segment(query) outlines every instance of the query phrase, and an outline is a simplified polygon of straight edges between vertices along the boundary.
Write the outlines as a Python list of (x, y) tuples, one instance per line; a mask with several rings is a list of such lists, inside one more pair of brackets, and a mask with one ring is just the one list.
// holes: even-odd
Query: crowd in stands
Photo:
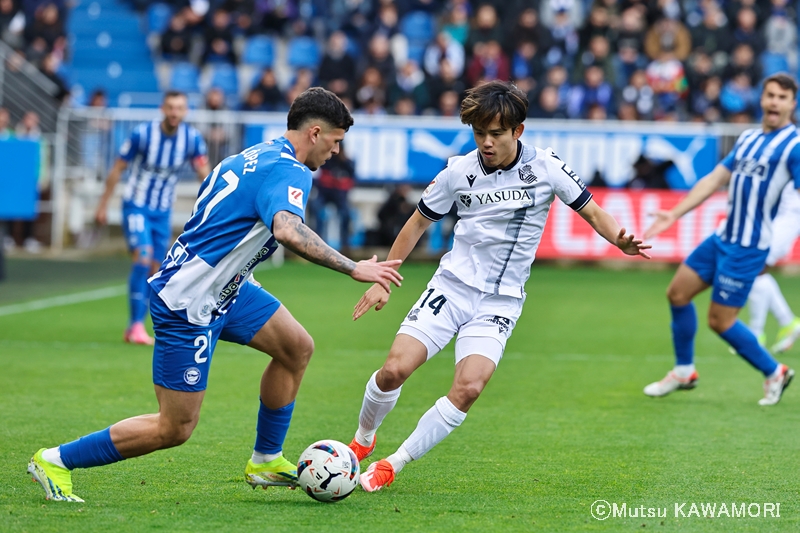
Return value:
[[(531, 117), (583, 119), (745, 121), (757, 119), (760, 80), (780, 69), (796, 73), (798, 48), (795, 4), (787, 0), (341, 0), (330, 1), (274, 0), (219, 0), (210, 4), (175, 0), (173, 17), (160, 40), (160, 54), (169, 61), (191, 59), (191, 42), (202, 40), (202, 54), (195, 54), (198, 61), (241, 63), (235, 40), (264, 34), (285, 42), (308, 36), (321, 44), (320, 60), (312, 67), (296, 69), (286, 84), (278, 84), (273, 68), (266, 68), (242, 99), (242, 110), (285, 110), (297, 92), (317, 83), (342, 96), (358, 114), (455, 115), (464, 90), (487, 79), (511, 79), (529, 94)], [(426, 21), (431, 23), (428, 40), (419, 42)]]
[[(238, 105), (241, 110), (286, 110), (295, 95), (311, 85), (323, 85), (343, 97), (357, 114), (456, 115), (464, 90), (487, 79), (511, 79), (530, 95), (530, 117), (641, 120), (751, 121), (758, 118), (759, 84), (764, 77), (779, 70), (797, 71), (798, 27), (795, 2), (781, 0), (167, 0), (171, 16), (154, 43), (154, 56), (163, 61), (241, 65), (243, 43), (255, 36), (268, 35), (274, 43), (288, 43), (301, 37), (319, 45), (318, 60), (290, 70), (290, 75), (279, 80), (278, 53), (242, 93)], [(61, 100), (69, 93), (57, 71), (70, 52), (64, 23), (70, 12), (64, 0), (0, 0), (0, 35), (59, 86)], [(152, 7), (147, 0), (128, 0), (143, 13)]]

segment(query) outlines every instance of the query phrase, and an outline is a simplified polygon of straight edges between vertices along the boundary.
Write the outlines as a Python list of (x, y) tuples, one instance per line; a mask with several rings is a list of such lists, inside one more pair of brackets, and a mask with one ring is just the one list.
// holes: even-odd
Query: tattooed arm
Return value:
[(272, 231), (277, 241), (298, 255), (314, 263), (348, 275), (357, 281), (378, 283), (388, 291), (390, 290), (389, 282), (399, 286), (402, 278), (395, 268), (399, 266), (400, 260), (377, 262), (377, 257), (373, 256), (372, 260), (356, 262), (344, 256), (329, 246), (296, 215), (287, 211), (279, 211), (274, 215)]

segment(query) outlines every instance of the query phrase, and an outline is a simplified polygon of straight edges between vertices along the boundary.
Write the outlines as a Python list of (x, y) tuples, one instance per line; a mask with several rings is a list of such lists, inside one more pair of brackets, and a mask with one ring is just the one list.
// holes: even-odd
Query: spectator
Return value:
[(651, 60), (655, 60), (663, 56), (666, 52), (679, 61), (684, 61), (689, 55), (692, 49), (693, 43), (693, 39), (690, 32), (681, 22), (668, 19), (662, 19), (650, 28), (646, 34), (644, 48), (646, 54)]
[(629, 189), (637, 190), (646, 189), (670, 189), (669, 185), (666, 179), (666, 171), (675, 164), (669, 160), (658, 162), (649, 159), (641, 154), (637, 160), (633, 163), (634, 175), (627, 185)]
[(458, 117), (460, 112), (460, 94), (453, 90), (448, 90), (440, 93), (438, 100), (438, 115), (444, 117)]
[(445, 32), (440, 32), (436, 37), (434, 41), (429, 44), (425, 51), (424, 58), (424, 68), (428, 75), (435, 76), (439, 74), (439, 65), (442, 58), (446, 58), (457, 77), (462, 75), (465, 63), (464, 47), (449, 34)]
[(559, 101), (559, 93), (558, 88), (552, 85), (545, 85), (539, 92), (533, 103), (529, 108), (528, 115), (530, 118), (541, 119), (563, 119), (567, 117)]
[(258, 106), (260, 111), (262, 105), (264, 111), (279, 111), (288, 110), (285, 96), (278, 87), (274, 71), (270, 68), (264, 68), (258, 81), (253, 90), (260, 92), (261, 96)]
[(467, 69), (466, 76), (467, 81), (470, 86), (475, 86), (482, 81), (497, 80), (510, 80), (510, 61), (503, 51), (498, 41), (492, 40), (487, 42), (477, 43), (474, 49), (474, 55)]
[(604, 72), (600, 65), (591, 65), (585, 69), (583, 84), (574, 85), (568, 96), (567, 113), (570, 118), (587, 118), (589, 108), (596, 105), (602, 107), (607, 115), (611, 110), (613, 95), (613, 90), (611, 86), (604, 78)]
[(724, 84), (720, 96), (720, 101), (723, 111), (729, 120), (743, 123), (752, 122), (759, 102), (759, 94), (757, 89), (753, 85), (752, 81), (746, 72), (739, 72), (732, 79)]
[(723, 64), (727, 63), (727, 56), (730, 52), (732, 47), (732, 37), (726, 25), (726, 19), (723, 13), (714, 2), (710, 2), (706, 4), (702, 24), (693, 29), (691, 33), (692, 37), (691, 39), (693, 49), (701, 48), (705, 50), (713, 50), (715, 56), (714, 61)]
[(691, 92), (695, 93), (701, 91), (701, 86), (708, 78), (721, 75), (722, 69), (715, 65), (706, 50), (699, 49), (694, 51), (687, 61), (687, 80)]
[(673, 34), (666, 33), (661, 36), (660, 47), (660, 55), (647, 66), (646, 73), (648, 83), (655, 93), (656, 104), (653, 117), (657, 120), (674, 120), (683, 110), (683, 106), (688, 90), (688, 86), (683, 65), (675, 56), (674, 49)]
[(353, 92), (356, 79), (356, 62), (347, 52), (347, 36), (342, 31), (336, 31), (331, 34), (322, 60), (318, 72), (318, 77), (321, 84), (328, 89), (338, 95), (344, 95)]
[(216, 9), (213, 13), (210, 24), (206, 29), (204, 33), (204, 45), (203, 62), (223, 62), (234, 64), (238, 61), (233, 46), (233, 32), (231, 26), (231, 18), (229, 13), (223, 9)]
[(59, 13), (58, 7), (53, 3), (46, 3), (41, 5), (36, 9), (32, 23), (25, 25), (25, 40), (29, 48), (33, 48), (41, 52), (41, 56), (53, 50), (63, 52), (65, 44), (65, 35), (64, 25)]
[[(542, 23), (546, 26), (552, 29), (556, 26), (568, 26), (571, 28), (579, 28), (583, 26), (585, 18), (584, 6), (584, 2), (580, 0), (541, 0), (541, 10), (540, 12)], [(558, 20), (559, 16), (566, 17), (566, 20), (559, 22)]]
[(369, 67), (364, 71), (358, 88), (355, 95), (355, 105), (357, 110), (369, 106), (374, 112), (377, 105), (382, 107), (386, 101), (385, 86), (383, 77), (378, 69), (374, 67)]
[(620, 96), (620, 107), (627, 105), (633, 107), (637, 120), (652, 120), (654, 115), (655, 105), (655, 93), (652, 87), (648, 83), (646, 72), (643, 70), (636, 70), (630, 77), (627, 85), (622, 90)]
[(430, 104), (429, 90), (426, 83), (424, 74), (416, 62), (412, 60), (408, 60), (399, 70), (387, 92), (388, 102), (390, 106), (394, 106), (396, 102), (402, 98), (409, 98), (413, 101), (415, 110), (419, 110), (427, 108)]
[(639, 50), (638, 45), (635, 39), (627, 38), (621, 40), (617, 43), (618, 49), (618, 53), (612, 57), (612, 66), (614, 70), (614, 84), (615, 88), (620, 89), (625, 87), (632, 74), (636, 71), (645, 69), (648, 63), (645, 57)]
[(22, 38), (25, 25), (25, 18), (24, 14), (15, 0), (0, 0), (0, 38), (14, 48), (21, 48), (23, 40)]
[(698, 91), (694, 92), (691, 102), (691, 112), (693, 120), (714, 123), (720, 121), (722, 117), (722, 107), (720, 99), (722, 88), (722, 79), (718, 76), (711, 76), (703, 81), (700, 86)]
[(378, 34), (370, 39), (366, 56), (362, 59), (359, 71), (363, 74), (368, 68), (376, 68), (384, 81), (393, 79), (396, 73), (394, 58), (390, 51), (390, 43), (386, 36)]
[(639, 52), (643, 52), (646, 32), (646, 21), (642, 11), (634, 7), (631, 7), (622, 12), (620, 19), (620, 27), (618, 33), (618, 46), (623, 42), (631, 43)]
[(413, 99), (409, 96), (403, 96), (396, 101), (392, 107), (392, 114), (399, 116), (413, 116), (417, 115), (417, 108), (415, 103)]
[(389, 196), (379, 209), (377, 216), (379, 225), (376, 229), (367, 231), (367, 245), (372, 246), (391, 246), (403, 226), (414, 212), (416, 206), (407, 200), (407, 196), (411, 191), (411, 187), (407, 184), (399, 184), (392, 191)]
[(7, 109), (3, 107), (0, 107), (0, 140), (7, 140), (13, 138), (15, 134), (14, 130), (10, 126), (10, 115)]
[(241, 106), (242, 111), (270, 111), (264, 101), (264, 94), (257, 88), (252, 88), (247, 94), (244, 101)]
[(601, 36), (605, 38), (607, 42), (615, 41), (617, 36), (616, 30), (611, 27), (609, 14), (607, 8), (599, 3), (592, 6), (587, 23), (582, 27), (579, 34), (581, 51), (589, 48), (589, 43), (594, 37)]
[[(223, 159), (228, 156), (231, 150), (229, 146), (229, 136), (225, 124), (217, 122), (210, 122), (202, 132), (207, 144), (209, 164), (212, 168)], [(219, 112), (227, 109), (225, 95), (221, 89), (213, 87), (206, 93), (205, 102), (205, 109), (214, 112)]]
[(294, 80), (286, 93), (286, 99), (288, 106), (303, 92), (315, 84), (314, 73), (311, 69), (305, 68), (301, 68), (296, 71)]
[(792, 20), (789, 15), (789, 11), (786, 0), (772, 0), (772, 11), (765, 24), (764, 33), (766, 36), (766, 47), (768, 52), (785, 57), (789, 65), (789, 69), (793, 71), (797, 69), (797, 30), (796, 19)]
[(556, 9), (553, 15), (553, 21), (550, 27), (553, 39), (553, 45), (548, 52), (548, 63), (552, 65), (559, 64), (564, 65), (571, 68), (575, 62), (575, 58), (579, 51), (579, 38), (574, 21), (570, 16), (570, 12), (567, 6), (568, 2), (561, 3), (561, 0), (558, 0)]
[(615, 80), (615, 74), (614, 65), (611, 56), (611, 48), (608, 38), (600, 34), (592, 36), (588, 44), (588, 48), (581, 54), (580, 62), (575, 70), (576, 79), (580, 80), (583, 76), (585, 70), (588, 66), (593, 65), (599, 66), (603, 71), (605, 80), (614, 86)]
[(269, 33), (283, 35), (292, 21), (296, 19), (299, 13), (298, 4), (297, 0), (256, 0), (256, 12), (259, 16), (261, 21), (260, 25), (262, 29)]
[(496, 9), (491, 4), (483, 4), (477, 10), (473, 25), (470, 29), (469, 34), (465, 48), (467, 55), (473, 55), (477, 54), (476, 45), (483, 44), (492, 41), (499, 43), (504, 41), (503, 36), (502, 28), (499, 22)]
[(49, 53), (43, 60), (41, 70), (45, 77), (47, 77), (56, 87), (56, 93), (52, 96), (61, 104), (65, 103), (70, 93), (65, 82), (57, 72), (59, 65), (59, 61), (55, 53)]
[[(34, 111), (27, 111), (15, 128), (15, 137), (21, 140), (26, 140), (37, 141), (41, 139), (41, 131), (39, 127), (39, 115)], [(21, 235), (23, 246), (27, 252), (37, 254), (41, 252), (42, 244), (34, 237), (34, 221), (28, 220), (23, 221), (16, 221), (12, 223), (12, 235), (16, 233)], [(6, 241), (6, 244), (13, 248), (15, 241)]]
[(453, 6), (446, 19), (446, 21), (442, 27), (442, 31), (448, 34), (457, 42), (464, 46), (466, 45), (469, 35), (469, 18), (467, 6), (463, 2)]
[(750, 7), (743, 7), (736, 15), (736, 26), (733, 33), (733, 42), (736, 44), (748, 44), (751, 48), (756, 56), (760, 55), (766, 48), (766, 42), (762, 34), (758, 31), (757, 24), (757, 16), (755, 10)]
[(312, 201), (311, 210), (314, 214), (315, 222), (314, 232), (326, 238), (327, 220), (325, 210), (327, 205), (335, 205), (339, 224), (339, 249), (345, 253), (350, 246), (351, 224), (351, 209), (348, 196), (355, 183), (355, 165), (353, 161), (347, 158), (344, 145), (340, 144), (339, 152), (320, 168), (318, 175), (314, 181), (316, 195)]
[(552, 45), (552, 36), (549, 29), (540, 23), (538, 13), (535, 8), (526, 8), (520, 14), (517, 21), (509, 35), (509, 39), (506, 43), (506, 49), (510, 51), (517, 50), (522, 43), (533, 42), (538, 50), (546, 53)]
[(29, 140), (39, 140), (41, 137), (41, 131), (39, 125), (40, 119), (38, 113), (34, 111), (27, 111), (23, 116), (23, 117), (17, 125), (15, 131), (15, 135), (18, 139)]
[(563, 113), (566, 117), (567, 104), (572, 86), (569, 82), (567, 70), (561, 65), (555, 65), (547, 71), (545, 78), (545, 83), (554, 87), (557, 89), (558, 101), (558, 112)]
[(441, 58), (438, 69), (439, 74), (428, 79), (428, 85), (432, 102), (439, 102), (442, 94), (451, 91), (456, 93), (460, 100), (467, 87), (463, 80), (455, 74), (454, 70), (446, 58)]
[(254, 26), (253, 15), (256, 10), (256, 5), (255, 0), (225, 0), (221, 5), (222, 8), (230, 13), (233, 23), (235, 32), (247, 35), (254, 33)]
[(739, 43), (734, 49), (731, 55), (729, 63), (724, 73), (724, 79), (728, 80), (732, 79), (741, 72), (747, 74), (749, 79), (756, 82), (762, 78), (762, 68), (756, 63), (754, 52), (750, 45), (746, 43)]
[(186, 19), (182, 11), (174, 14), (171, 18), (168, 27), (162, 35), (160, 41), (161, 53), (164, 59), (171, 60), (186, 61), (189, 57), (192, 35), (186, 23)]

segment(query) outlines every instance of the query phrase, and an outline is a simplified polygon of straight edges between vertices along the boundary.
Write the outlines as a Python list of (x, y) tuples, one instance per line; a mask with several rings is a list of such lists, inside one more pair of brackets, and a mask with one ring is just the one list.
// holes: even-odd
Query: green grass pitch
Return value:
[[(760, 408), (762, 378), (703, 325), (708, 296), (697, 299), (701, 324), (696, 345), (700, 385), (696, 390), (653, 400), (642, 395), (642, 386), (663, 376), (672, 363), (668, 308), (663, 294), (672, 271), (616, 271), (536, 265), (532, 272), (526, 306), (495, 376), (462, 425), (428, 455), (405, 468), (392, 487), (373, 495), (358, 491), (341, 503), (321, 505), (297, 490), (253, 490), (243, 482), (243, 469), (253, 444), (260, 375), (268, 358), (248, 348), (221, 342), (216, 351), (199, 427), (186, 445), (114, 465), (74, 472), (75, 492), (87, 501), (83, 505), (44, 501), (41, 489), (24, 471), (34, 450), (64, 442), (128, 417), (157, 410), (150, 377), (151, 349), (124, 345), (120, 340), (126, 317), (126, 298), (120, 297), (0, 317), (0, 531), (140, 532), (145, 531), (381, 531), (776, 531), (800, 531), (800, 385), (794, 384), (778, 407)], [(405, 281), (384, 310), (352, 323), (351, 310), (365, 286), (313, 265), (288, 263), (281, 269), (260, 271), (257, 276), (304, 325), (316, 340), (316, 351), (301, 388), (284, 452), (292, 460), (314, 440), (329, 438), (349, 442), (354, 432), (365, 381), (382, 363), (399, 324), (433, 272), (434, 265), (404, 266)], [(392, 453), (436, 399), (448, 391), (454, 370), (452, 345), (414, 374), (404, 387), (400, 401), (379, 432), (376, 458)], [(674, 516), (675, 503), (694, 503), (780, 503), (780, 517), (708, 518)], [(615, 503), (666, 509), (667, 517), (593, 519), (589, 506), (600, 499)], [(778, 277), (790, 301), (800, 308), (800, 278)], [(115, 276), (80, 285), (80, 290), (124, 283), (124, 270), (118, 264)], [(782, 359), (800, 370), (800, 346)], [(74, 292), (78, 286), (51, 285), (50, 294)], [(47, 280), (64, 279), (63, 270), (51, 272)]]

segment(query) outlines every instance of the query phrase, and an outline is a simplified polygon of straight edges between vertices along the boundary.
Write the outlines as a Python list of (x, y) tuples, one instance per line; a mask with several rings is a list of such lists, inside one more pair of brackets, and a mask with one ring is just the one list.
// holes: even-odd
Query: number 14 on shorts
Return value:
[(419, 309), (423, 309), (427, 303), (428, 307), (432, 309), (434, 316), (438, 315), (444, 305), (447, 301), (446, 297), (443, 294), (430, 298), (434, 295), (435, 289), (431, 288), (427, 292), (424, 298), (419, 306)]

